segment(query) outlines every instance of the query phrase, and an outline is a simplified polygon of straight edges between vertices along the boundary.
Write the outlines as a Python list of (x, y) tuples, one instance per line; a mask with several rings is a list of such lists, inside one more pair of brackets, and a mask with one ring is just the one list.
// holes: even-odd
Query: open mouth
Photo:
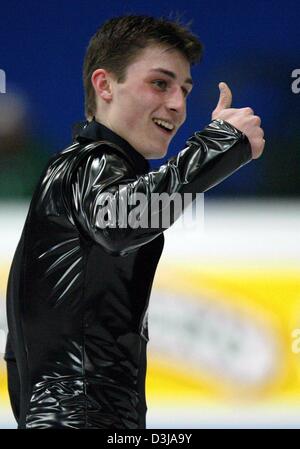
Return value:
[(153, 123), (163, 132), (168, 135), (172, 134), (172, 133), (174, 129), (174, 125), (169, 124), (160, 120), (153, 119)]

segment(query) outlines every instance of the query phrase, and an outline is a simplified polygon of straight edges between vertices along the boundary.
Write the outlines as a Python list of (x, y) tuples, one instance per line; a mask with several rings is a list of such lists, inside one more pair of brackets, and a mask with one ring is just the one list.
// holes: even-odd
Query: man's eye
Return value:
[(154, 84), (160, 88), (161, 90), (165, 90), (167, 86), (167, 82), (163, 80), (156, 80), (152, 83)]

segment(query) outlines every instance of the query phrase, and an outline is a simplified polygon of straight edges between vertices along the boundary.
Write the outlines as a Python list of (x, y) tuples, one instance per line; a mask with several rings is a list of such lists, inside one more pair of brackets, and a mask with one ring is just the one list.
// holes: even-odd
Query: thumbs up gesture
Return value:
[(250, 107), (241, 108), (239, 109), (231, 108), (232, 98), (232, 94), (230, 89), (226, 83), (222, 82), (219, 85), (220, 94), (218, 103), (212, 114), (212, 119), (221, 119), (231, 124), (245, 134), (248, 138), (251, 146), (253, 159), (257, 159), (262, 154), (265, 144), (264, 133), (261, 127), (261, 121), (260, 117), (256, 116)]

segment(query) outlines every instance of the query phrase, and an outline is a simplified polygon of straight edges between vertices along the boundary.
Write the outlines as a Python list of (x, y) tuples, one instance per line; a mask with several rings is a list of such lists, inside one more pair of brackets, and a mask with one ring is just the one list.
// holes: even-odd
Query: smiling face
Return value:
[(104, 95), (100, 88), (101, 82), (101, 76), (97, 78), (97, 69), (93, 75), (93, 82), (97, 96), (97, 110), (96, 119), (126, 140), (147, 159), (162, 158), (167, 152), (170, 142), (186, 118), (186, 98), (192, 87), (189, 62), (180, 51), (157, 45), (152, 45), (143, 50), (134, 62), (128, 66), (124, 83), (118, 83), (112, 76), (108, 75), (109, 92)]

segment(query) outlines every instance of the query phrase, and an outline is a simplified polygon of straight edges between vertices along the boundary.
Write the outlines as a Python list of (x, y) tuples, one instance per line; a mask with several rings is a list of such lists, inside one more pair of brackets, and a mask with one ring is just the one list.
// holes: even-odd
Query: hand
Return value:
[(265, 144), (263, 129), (261, 127), (261, 121), (260, 117), (256, 116), (250, 107), (241, 108), (239, 109), (231, 108), (232, 98), (232, 94), (230, 89), (226, 83), (222, 82), (219, 83), (220, 95), (218, 103), (212, 114), (212, 119), (221, 119), (228, 122), (245, 134), (248, 138), (251, 146), (253, 159), (257, 159), (262, 154)]

